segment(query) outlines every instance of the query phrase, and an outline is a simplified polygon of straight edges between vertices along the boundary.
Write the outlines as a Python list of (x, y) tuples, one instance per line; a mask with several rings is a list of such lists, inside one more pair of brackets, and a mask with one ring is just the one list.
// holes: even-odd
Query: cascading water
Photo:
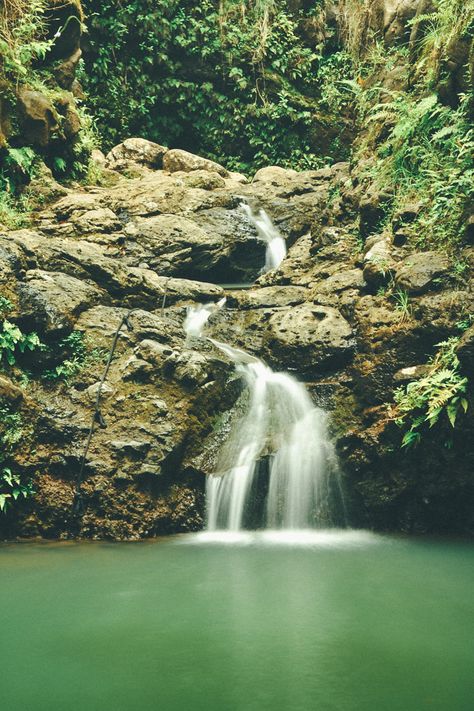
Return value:
[[(305, 387), (289, 374), (275, 372), (253, 355), (211, 338), (206, 338), (234, 361), (236, 372), (245, 380), (247, 401), (244, 414), (234, 424), (220, 455), (216, 473), (207, 478), (206, 492), (207, 512), (207, 530), (212, 531), (224, 530), (236, 532), (249, 528), (264, 527), (268, 529), (305, 530), (332, 523), (329, 502), (334, 489), (340, 495), (338, 475), (337, 458), (328, 436), (326, 414), (314, 406)], [(286, 242), (263, 209), (256, 215), (248, 204), (241, 204), (242, 208), (256, 228), (260, 239), (268, 243), (264, 271), (277, 268), (286, 254)], [(203, 331), (212, 313), (225, 306), (225, 297), (216, 303), (200, 304), (188, 308), (184, 326), (187, 337), (203, 338)]]
[[(212, 341), (235, 361), (237, 372), (241, 374), (247, 386), (249, 401), (246, 412), (235, 425), (221, 454), (216, 474), (207, 478), (207, 530), (227, 530), (236, 532), (245, 528), (262, 525), (271, 529), (308, 529), (329, 523), (328, 504), (331, 478), (337, 475), (337, 458), (328, 437), (325, 413), (314, 406), (304, 386), (288, 374), (274, 372), (262, 362), (241, 350)], [(266, 480), (266, 494), (262, 512), (255, 514), (255, 502), (262, 479)]]
[[(245, 413), (234, 425), (220, 455), (216, 474), (208, 476), (206, 488), (207, 516), (207, 530), (226, 530), (236, 532), (249, 527), (292, 530), (310, 529), (330, 523), (329, 502), (331, 485), (338, 484), (337, 458), (327, 433), (326, 413), (314, 406), (304, 386), (289, 374), (274, 372), (260, 360), (244, 351), (213, 339), (207, 338), (235, 363), (236, 370), (246, 382), (248, 401)], [(225, 299), (217, 303), (198, 305), (188, 310), (185, 325), (187, 336), (202, 337), (204, 327), (212, 313), (223, 306)], [(256, 511), (262, 496), (262, 480), (266, 494), (260, 511)]]
[(201, 304), (188, 307), (186, 318), (184, 322), (184, 328), (187, 338), (193, 337), (200, 338), (204, 328), (212, 313), (224, 307), (226, 301), (225, 297), (215, 303)]
[(257, 232), (258, 238), (267, 244), (265, 264), (262, 271), (264, 273), (277, 268), (281, 263), (285, 257), (287, 252), (285, 240), (268, 215), (262, 208), (256, 214), (247, 203), (241, 203), (240, 207), (254, 226)]

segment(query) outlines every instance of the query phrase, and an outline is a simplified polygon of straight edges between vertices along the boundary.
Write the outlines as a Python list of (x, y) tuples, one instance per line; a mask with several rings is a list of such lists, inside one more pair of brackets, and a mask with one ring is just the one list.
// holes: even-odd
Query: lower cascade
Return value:
[[(208, 476), (206, 488), (207, 531), (226, 530), (235, 532), (255, 528), (302, 530), (343, 523), (334, 515), (334, 508), (343, 509), (336, 452), (328, 436), (326, 413), (314, 405), (304, 385), (288, 374), (273, 371), (263, 362), (242, 350), (209, 338), (211, 342), (231, 359), (246, 385), (244, 413), (234, 423), (220, 454), (215, 474)], [(202, 336), (202, 330), (207, 320), (194, 311), (191, 316), (202, 325), (200, 330), (192, 328), (188, 318), (186, 328), (190, 335)], [(208, 304), (201, 308), (205, 314), (213, 313)]]

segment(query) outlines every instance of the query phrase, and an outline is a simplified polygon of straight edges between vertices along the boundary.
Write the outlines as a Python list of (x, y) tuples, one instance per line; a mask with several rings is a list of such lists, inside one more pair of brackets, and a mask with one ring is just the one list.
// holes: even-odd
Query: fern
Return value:
[(429, 373), (419, 380), (410, 382), (406, 387), (399, 388), (394, 392), (395, 407), (391, 407), (391, 416), (398, 426), (406, 428), (402, 442), (402, 447), (410, 447), (419, 443), (422, 437), (423, 426), (434, 427), (444, 413), (454, 429), (459, 413), (467, 412), (468, 402), (465, 396), (468, 384), (468, 377), (463, 377), (459, 371), (459, 361), (455, 350), (459, 337), (453, 337), (438, 345), (438, 352), (430, 361)]

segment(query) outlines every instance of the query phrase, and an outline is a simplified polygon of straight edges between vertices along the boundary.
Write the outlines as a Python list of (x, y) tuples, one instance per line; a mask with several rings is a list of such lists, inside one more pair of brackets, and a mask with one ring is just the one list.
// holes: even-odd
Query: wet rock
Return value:
[(442, 279), (448, 276), (450, 264), (449, 260), (447, 256), (438, 252), (422, 252), (413, 254), (405, 258), (396, 269), (395, 278), (397, 285), (411, 294), (422, 294), (429, 290), (437, 287)]
[[(238, 229), (243, 221), (242, 216), (224, 211), (220, 221), (218, 212), (201, 216), (197, 221), (180, 215), (162, 215), (146, 218), (138, 218), (134, 223), (135, 230), (134, 239), (138, 247), (136, 251), (136, 259), (144, 260), (160, 274), (190, 278), (198, 278), (206, 276), (208, 280), (225, 281), (239, 280), (245, 277), (253, 255), (262, 254), (262, 264), (264, 248), (253, 240), (244, 229)], [(128, 249), (131, 253), (133, 248), (129, 245)]]
[(197, 170), (201, 170), (215, 172), (224, 178), (229, 177), (229, 172), (222, 166), (215, 162), (180, 149), (172, 149), (167, 152), (163, 159), (163, 169), (171, 173), (179, 171), (189, 172)]
[(201, 354), (192, 352), (186, 352), (167, 362), (172, 365), (174, 379), (188, 386), (201, 386), (209, 379), (209, 364), (207, 358)]

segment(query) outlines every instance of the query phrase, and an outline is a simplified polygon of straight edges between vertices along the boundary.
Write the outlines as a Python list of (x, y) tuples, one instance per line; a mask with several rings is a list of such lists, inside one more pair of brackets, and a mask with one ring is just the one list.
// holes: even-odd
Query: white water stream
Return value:
[(200, 338), (202, 335), (203, 330), (212, 313), (224, 307), (226, 301), (225, 297), (215, 303), (201, 304), (199, 303), (194, 306), (187, 307), (187, 314), (183, 325), (187, 338), (193, 337)]
[(247, 203), (241, 203), (240, 207), (256, 230), (258, 237), (256, 237), (267, 244), (265, 264), (262, 270), (263, 273), (278, 268), (285, 257), (287, 253), (286, 244), (285, 240), (266, 212), (262, 208), (256, 214)]
[(248, 389), (248, 405), (245, 412), (234, 425), (227, 441), (222, 450), (216, 474), (207, 478), (207, 530), (242, 531), (247, 525), (246, 518), (253, 508), (262, 474), (268, 483), (263, 515), (264, 527), (271, 529), (302, 530), (316, 527), (319, 522), (327, 524), (327, 508), (329, 492), (329, 475), (337, 473), (337, 459), (327, 433), (326, 413), (314, 406), (304, 386), (288, 374), (275, 372), (262, 362), (241, 350), (212, 341), (233, 360)]
[[(268, 529), (306, 530), (330, 523), (328, 502), (331, 479), (337, 480), (337, 458), (327, 432), (327, 418), (324, 412), (314, 406), (305, 387), (289, 374), (275, 372), (256, 357), (230, 345), (207, 338), (235, 363), (236, 370), (243, 378), (247, 387), (248, 399), (244, 414), (235, 422), (220, 455), (216, 474), (208, 476), (206, 492), (208, 531), (224, 530), (237, 532), (254, 525), (255, 518)], [(224, 306), (224, 299), (216, 304), (199, 305), (189, 308), (184, 327), (188, 336), (203, 337), (203, 330), (212, 312)], [(265, 493), (259, 514), (255, 514), (255, 501), (262, 498), (262, 481)]]

